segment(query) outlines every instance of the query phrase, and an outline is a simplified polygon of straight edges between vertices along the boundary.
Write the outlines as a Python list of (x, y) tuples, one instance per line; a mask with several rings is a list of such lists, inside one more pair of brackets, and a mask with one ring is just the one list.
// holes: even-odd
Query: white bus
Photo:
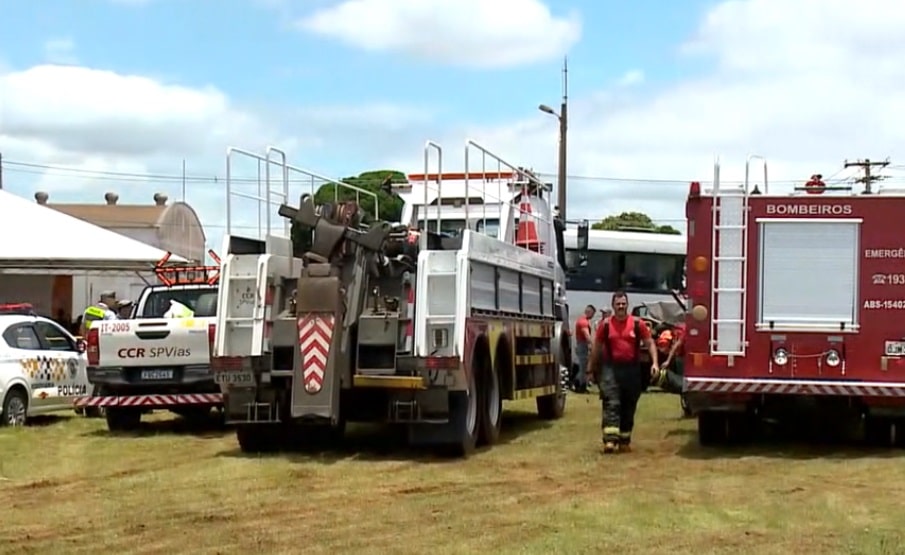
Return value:
[[(587, 263), (578, 270), (571, 270), (566, 277), (567, 293), (572, 327), (587, 305), (592, 305), (599, 310), (610, 306), (612, 293), (621, 289), (628, 294), (630, 305), (635, 308), (645, 302), (673, 300), (672, 290), (684, 290), (686, 236), (630, 231), (608, 231), (591, 229), (589, 233)], [(573, 262), (577, 256), (576, 229), (566, 229), (564, 237), (568, 267), (577, 267)]]

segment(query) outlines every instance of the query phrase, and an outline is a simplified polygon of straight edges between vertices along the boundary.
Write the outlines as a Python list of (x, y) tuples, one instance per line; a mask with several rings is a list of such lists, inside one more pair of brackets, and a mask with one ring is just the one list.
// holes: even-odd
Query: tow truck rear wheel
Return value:
[(466, 374), (467, 391), (454, 391), (449, 393), (449, 422), (454, 428), (457, 437), (456, 441), (446, 446), (450, 455), (456, 457), (466, 457), (473, 453), (476, 447), (479, 433), (479, 396), (475, 372), (471, 371)]
[(245, 424), (236, 425), (236, 435), (240, 450), (244, 453), (263, 453), (276, 451), (279, 446), (279, 439), (281, 430), (279, 426), (275, 424), (257, 424), (253, 425)]
[[(502, 416), (502, 403), (500, 375), (485, 350), (478, 359), (479, 366), (473, 367), (478, 376), (478, 380), (481, 385), (479, 399), (481, 404), (479, 443), (487, 445), (492, 445), (498, 442), (501, 430)], [(505, 366), (508, 361), (501, 357), (501, 352), (505, 352), (505, 349), (499, 349), (497, 356), (497, 364)]]
[(141, 410), (133, 408), (109, 407), (105, 411), (105, 417), (109, 431), (114, 432), (126, 432), (136, 430), (140, 424), (141, 418)]

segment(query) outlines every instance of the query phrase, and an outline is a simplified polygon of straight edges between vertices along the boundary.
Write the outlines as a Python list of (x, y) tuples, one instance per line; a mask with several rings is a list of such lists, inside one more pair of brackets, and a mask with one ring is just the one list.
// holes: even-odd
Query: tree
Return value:
[(600, 230), (623, 231), (647, 231), (655, 233), (679, 235), (682, 232), (669, 225), (657, 225), (648, 215), (638, 212), (624, 212), (617, 215), (609, 216), (591, 226), (592, 229)]
[[(397, 196), (388, 193), (388, 184), (407, 183), (406, 175), (401, 172), (392, 170), (376, 170), (362, 173), (357, 176), (347, 177), (339, 181), (376, 194), (379, 206), (379, 220), (397, 222), (401, 219), (404, 202)], [(314, 196), (315, 204), (355, 201), (359, 203), (363, 213), (363, 221), (368, 222), (374, 220), (374, 197), (366, 194), (360, 194), (349, 188), (329, 183), (319, 187)], [(297, 256), (309, 249), (311, 244), (311, 229), (305, 229), (294, 222), (290, 230), (295, 252)]]

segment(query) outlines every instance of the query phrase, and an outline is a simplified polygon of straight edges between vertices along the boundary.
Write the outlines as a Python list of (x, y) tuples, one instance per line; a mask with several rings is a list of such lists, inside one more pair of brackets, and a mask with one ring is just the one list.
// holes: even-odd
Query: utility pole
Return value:
[(538, 107), (540, 111), (555, 116), (559, 121), (558, 183), (557, 198), (559, 213), (559, 218), (564, 221), (566, 220), (566, 202), (567, 196), (566, 187), (567, 165), (567, 141), (568, 119), (568, 75), (567, 58), (564, 58), (563, 68), (562, 72), (563, 76), (563, 81), (562, 85), (563, 93), (561, 108), (559, 113), (547, 105), (542, 104)]
[(559, 207), (560, 218), (564, 223), (566, 219), (567, 189), (566, 181), (567, 177), (567, 141), (568, 119), (568, 73), (567, 58), (564, 58), (563, 65), (563, 84), (562, 82), (563, 95), (559, 120), (560, 125), (559, 138), (558, 189), (557, 195)]
[(888, 176), (876, 175), (872, 175), (872, 168), (877, 167), (882, 169), (886, 167), (891, 163), (888, 158), (883, 161), (871, 161), (870, 159), (858, 160), (853, 162), (845, 161), (844, 168), (855, 167), (861, 167), (864, 173), (863, 177), (856, 179), (854, 183), (862, 183), (866, 186), (862, 194), (872, 194), (871, 185), (874, 181), (878, 181), (886, 178)]

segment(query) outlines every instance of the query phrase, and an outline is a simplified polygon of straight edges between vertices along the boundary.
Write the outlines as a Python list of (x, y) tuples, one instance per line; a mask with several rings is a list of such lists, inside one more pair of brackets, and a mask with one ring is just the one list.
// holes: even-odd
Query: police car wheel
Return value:
[(5, 426), (22, 426), (25, 424), (27, 411), (27, 398), (24, 392), (19, 389), (13, 389), (8, 392), (3, 404), (2, 419), (0, 419), (0, 425)]

